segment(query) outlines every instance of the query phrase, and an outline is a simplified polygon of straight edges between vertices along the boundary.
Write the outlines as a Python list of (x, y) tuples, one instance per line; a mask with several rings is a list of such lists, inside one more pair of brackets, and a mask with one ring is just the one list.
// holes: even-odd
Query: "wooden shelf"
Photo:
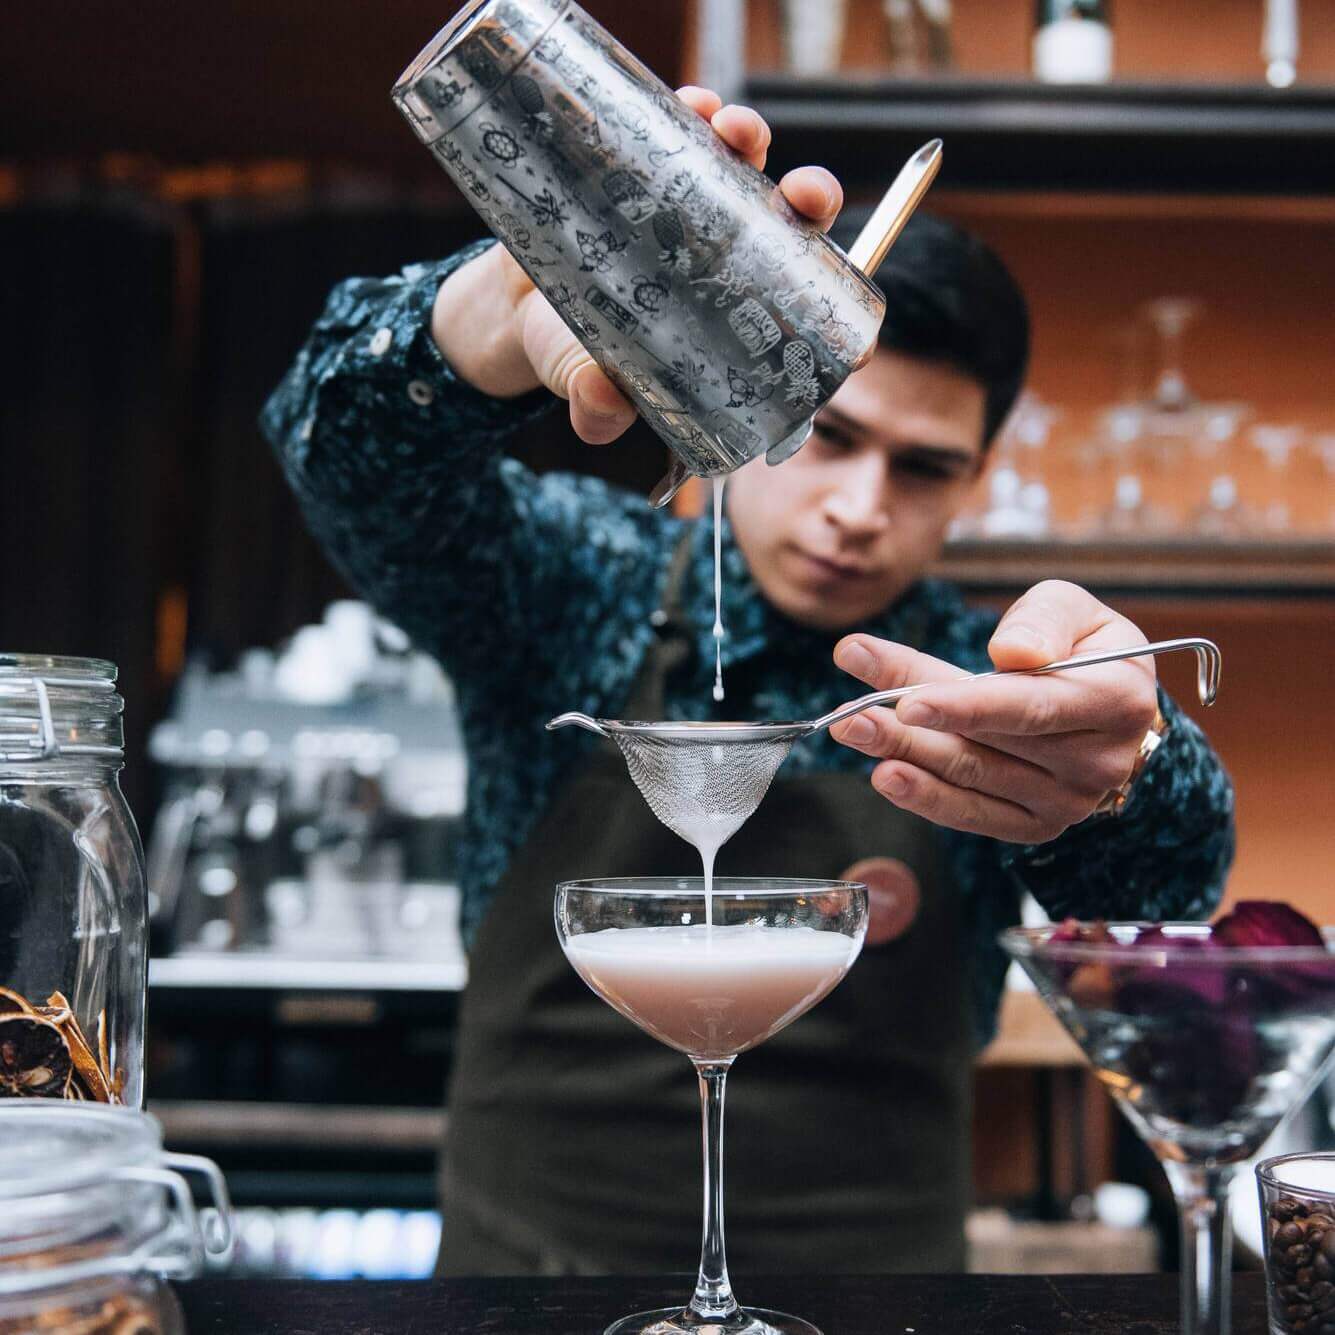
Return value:
[(1027, 80), (896, 79), (848, 74), (836, 80), (806, 80), (783, 74), (752, 73), (745, 84), (745, 99), (768, 119), (776, 134), (770, 164), (779, 172), (808, 161), (822, 161), (854, 187), (882, 183), (890, 168), (923, 142), (938, 135), (948, 142), (941, 184), (949, 187), (1084, 190), (1151, 190), (1318, 194), (1335, 190), (1335, 85), (1278, 90), (1262, 85), (1123, 83), (1089, 87), (1051, 86)]
[(974, 592), (1018, 590), (1048, 578), (1069, 579), (1098, 591), (1250, 597), (1276, 596), (1327, 596), (1335, 592), (1335, 543), (1319, 540), (1221, 543), (1178, 541), (1103, 543), (1072, 541), (969, 540), (951, 543), (933, 572)]
[(1078, 1046), (1036, 992), (1008, 989), (1003, 995), (996, 1037), (980, 1056), (979, 1065), (986, 1067), (1053, 1068), (1082, 1068), (1087, 1064)]

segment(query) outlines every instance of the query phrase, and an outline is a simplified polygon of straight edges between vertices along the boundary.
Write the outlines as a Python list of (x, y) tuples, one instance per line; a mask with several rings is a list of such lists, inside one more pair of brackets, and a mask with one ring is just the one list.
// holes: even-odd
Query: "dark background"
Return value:
[[(145, 822), (152, 797), (143, 747), (188, 654), (223, 666), (247, 646), (275, 643), (345, 590), (309, 538), (255, 420), (264, 399), (284, 372), (333, 284), (347, 275), (388, 273), (411, 261), (447, 254), (483, 229), (392, 107), (387, 93), (399, 72), (455, 9), (453, 4), (249, 0), (200, 6), (151, 1), (133, 6), (49, 4), (10, 18), (0, 57), (0, 650), (102, 656), (118, 663), (127, 704), (127, 796)], [(559, 414), (526, 440), (524, 454), (538, 467), (577, 463), (647, 490), (662, 472), (662, 451), (647, 431), (619, 450), (582, 454)], [(679, 73), (685, 44), (683, 0), (641, 6), (594, 0), (588, 6), (669, 80)]]

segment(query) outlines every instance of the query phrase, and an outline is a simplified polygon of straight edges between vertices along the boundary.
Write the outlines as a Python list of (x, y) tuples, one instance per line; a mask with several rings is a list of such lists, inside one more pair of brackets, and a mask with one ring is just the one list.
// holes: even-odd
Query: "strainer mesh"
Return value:
[(632, 778), (656, 816), (679, 836), (696, 846), (718, 848), (755, 812), (792, 745), (793, 737), (723, 742), (708, 739), (664, 738), (645, 733), (616, 732), (613, 737), (622, 752)]

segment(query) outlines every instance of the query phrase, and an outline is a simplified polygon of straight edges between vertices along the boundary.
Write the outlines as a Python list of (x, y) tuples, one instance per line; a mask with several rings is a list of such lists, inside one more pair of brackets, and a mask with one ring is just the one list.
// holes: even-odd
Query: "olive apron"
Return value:
[[(553, 915), (554, 886), (561, 880), (622, 875), (699, 874), (697, 855), (651, 815), (614, 744), (598, 739), (597, 748), (569, 777), (503, 877), (470, 954), (470, 981), (461, 1006), (441, 1173), (443, 1221), (440, 1274), (651, 1274), (691, 1268), (698, 1254), (702, 1191), (698, 1083), (687, 1057), (655, 1041), (595, 996), (568, 964), (558, 944)], [(969, 1153), (972, 1040), (960, 905), (932, 826), (887, 804), (860, 773), (818, 773), (784, 779), (782, 770), (758, 811), (718, 854), (718, 874), (834, 878), (865, 857), (891, 856), (908, 864), (920, 886), (920, 909), (906, 933), (887, 945), (866, 948), (844, 981), (807, 1015), (738, 1060), (729, 1083), (724, 1141), (728, 1252), (733, 1272), (920, 1272), (963, 1268), (963, 1224), (971, 1183)], [(669, 585), (668, 610), (622, 716), (659, 719), (668, 676), (690, 658), (692, 634), (675, 606), (681, 560)], [(729, 674), (732, 689), (742, 686), (747, 664)]]

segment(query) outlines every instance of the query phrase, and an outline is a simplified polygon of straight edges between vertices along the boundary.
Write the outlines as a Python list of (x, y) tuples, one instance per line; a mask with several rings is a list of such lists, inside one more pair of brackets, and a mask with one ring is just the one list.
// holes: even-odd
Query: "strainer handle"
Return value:
[[(1116, 650), (1092, 651), (1035, 668), (1004, 672), (994, 671), (962, 676), (960, 680), (978, 680), (1010, 675), (1043, 675), (1065, 670), (1140, 657), (1190, 650), (1197, 655), (1197, 690), (1202, 705), (1209, 707), (1216, 699), (1221, 670), (1222, 658), (1218, 647), (1208, 639), (1189, 637), (1162, 641)], [(866, 695), (841, 706), (813, 722), (810, 731), (817, 731), (874, 706), (889, 704), (938, 682), (925, 682)]]
[(583, 713), (572, 711), (560, 715), (550, 720), (545, 726), (547, 731), (552, 731), (568, 726), (577, 726), (605, 737), (610, 736), (605, 728), (595, 719)]

